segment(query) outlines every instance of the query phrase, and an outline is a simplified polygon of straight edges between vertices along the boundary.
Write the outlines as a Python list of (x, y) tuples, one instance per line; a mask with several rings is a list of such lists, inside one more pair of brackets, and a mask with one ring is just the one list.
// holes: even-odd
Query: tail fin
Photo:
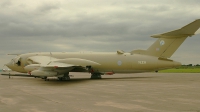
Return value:
[(163, 58), (170, 58), (173, 54), (184, 41), (189, 35), (190, 37), (194, 35), (196, 31), (200, 28), (200, 19), (199, 19), (185, 26), (180, 29), (176, 30), (161, 34), (151, 36), (151, 37), (158, 38), (156, 42), (151, 45), (146, 51), (142, 50), (131, 51), (133, 52), (131, 53), (143, 54), (150, 55)]

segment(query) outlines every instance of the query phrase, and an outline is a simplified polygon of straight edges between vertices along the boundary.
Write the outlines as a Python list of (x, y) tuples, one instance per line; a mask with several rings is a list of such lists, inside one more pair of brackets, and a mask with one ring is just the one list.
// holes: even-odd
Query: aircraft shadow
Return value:
[(72, 78), (71, 80), (67, 81), (60, 81), (56, 79), (50, 79), (49, 81), (39, 80), (38, 79), (38, 83), (48, 85), (58, 86), (61, 85), (66, 85), (77, 84), (81, 83), (83, 84), (88, 82), (99, 81), (141, 81), (139, 80), (134, 80), (137, 79), (146, 79), (153, 78), (156, 76), (151, 76), (153, 77), (122, 77), (116, 78), (118, 77), (112, 78), (106, 78), (98, 79), (82, 78)]
[[(79, 77), (81, 78), (76, 77), (78, 78), (71, 78), (71, 80), (67, 81), (60, 81), (56, 78), (51, 78), (47, 81), (44, 81), (44, 80), (40, 78), (22, 77), (19, 76), (19, 77), (16, 76), (17, 79), (23, 79), (25, 82), (25, 80), (29, 81), (33, 82), (31, 81), (36, 82), (34, 83), (41, 85), (39, 84), (46, 85), (51, 85), (55, 86), (58, 85), (56, 86), (64, 85), (68, 85), (82, 83), (82, 84), (85, 83), (91, 82), (96, 81), (94, 82), (105, 81), (116, 81), (114, 82), (119, 81), (139, 81), (148, 79), (157, 77), (159, 76), (151, 76), (145, 77), (143, 76), (139, 77), (141, 76), (133, 77), (135, 76), (131, 77), (104, 77), (101, 79), (90, 79), (89, 77), (87, 78), (83, 77), (85, 78)], [(15, 76), (11, 76), (11, 79), (15, 78)]]

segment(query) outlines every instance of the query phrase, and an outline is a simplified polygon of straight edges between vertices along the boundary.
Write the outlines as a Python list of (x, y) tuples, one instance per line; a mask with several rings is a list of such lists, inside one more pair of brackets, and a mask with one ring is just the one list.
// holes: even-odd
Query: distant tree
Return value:
[(188, 64), (187, 66), (194, 66), (192, 64)]

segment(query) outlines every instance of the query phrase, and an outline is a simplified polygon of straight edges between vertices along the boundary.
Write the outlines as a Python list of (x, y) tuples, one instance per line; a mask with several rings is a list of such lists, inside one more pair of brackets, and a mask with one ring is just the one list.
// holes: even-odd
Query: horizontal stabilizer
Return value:
[(126, 53), (122, 50), (118, 50), (117, 53), (119, 54), (123, 54)]
[(190, 36), (195, 35), (195, 32), (199, 29), (200, 25), (200, 19), (198, 19), (193, 22), (179, 29), (172, 31), (161, 34), (153, 35), (150, 37), (158, 38), (162, 37), (163, 38), (173, 38), (182, 37), (186, 37)]

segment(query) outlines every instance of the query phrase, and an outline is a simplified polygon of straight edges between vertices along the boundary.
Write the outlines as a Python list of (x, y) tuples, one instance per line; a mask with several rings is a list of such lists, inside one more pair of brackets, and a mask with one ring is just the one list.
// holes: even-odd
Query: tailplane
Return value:
[(200, 27), (200, 19), (199, 19), (185, 26), (180, 29), (168, 32), (161, 34), (159, 34), (151, 36), (151, 37), (158, 38), (147, 50), (135, 50), (130, 53), (134, 54), (142, 54), (154, 56), (164, 58), (170, 58), (173, 54), (185, 40), (187, 37), (191, 37), (191, 36), (195, 35), (195, 33)]

